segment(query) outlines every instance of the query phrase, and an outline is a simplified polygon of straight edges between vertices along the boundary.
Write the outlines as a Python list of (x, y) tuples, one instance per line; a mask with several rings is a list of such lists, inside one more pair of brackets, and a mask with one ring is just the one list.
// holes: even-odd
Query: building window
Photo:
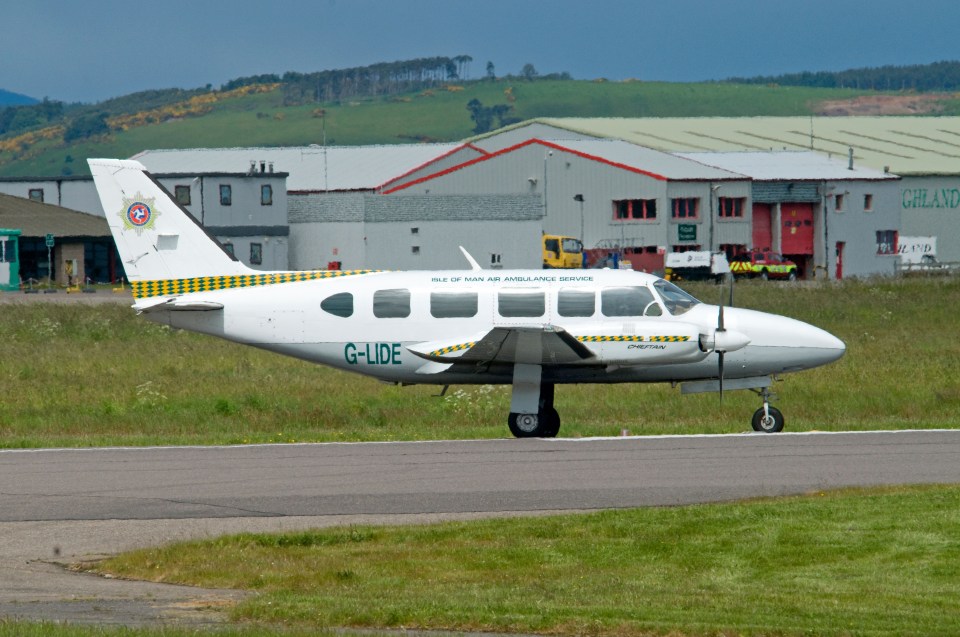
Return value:
[(421, 254), (420, 253), (420, 246), (412, 246), (411, 249), (412, 254), (417, 255)]
[(864, 194), (864, 211), (869, 212), (873, 211), (873, 194)]
[(898, 244), (898, 231), (894, 230), (884, 230), (876, 232), (877, 254), (882, 255), (893, 255), (897, 254)]
[(224, 251), (232, 257), (236, 256), (235, 255), (234, 244), (230, 242), (229, 242), (222, 244)]
[(682, 253), (688, 251), (700, 251), (701, 247), (699, 244), (685, 244), (681, 245), (675, 245), (671, 246), (671, 251), (677, 253)]
[(745, 256), (748, 252), (746, 244), (720, 244), (719, 250), (724, 253), (728, 261), (731, 262), (740, 256)]
[(836, 212), (841, 212), (844, 210), (845, 198), (843, 194), (837, 194), (834, 198), (834, 206)]
[(412, 235), (415, 235), (419, 233), (419, 228), (417, 227), (411, 227), (410, 231)]
[(262, 243), (250, 243), (250, 265), (258, 265), (262, 264)]
[(410, 301), (411, 295), (409, 289), (389, 289), (375, 291), (373, 297), (373, 312), (375, 317), (380, 318), (407, 318), (410, 314)]
[(746, 198), (719, 197), (719, 218), (742, 218), (746, 200)]
[(672, 217), (675, 219), (694, 219), (698, 217), (699, 203), (699, 198), (674, 198), (672, 201)]
[(222, 184), (219, 187), (220, 200), (220, 204), (224, 206), (228, 206), (232, 205), (232, 185)]
[(178, 204), (185, 206), (191, 205), (191, 189), (189, 185), (175, 185), (175, 199)]
[(33, 201), (44, 202), (44, 190), (41, 188), (35, 188), (33, 189), (29, 189), (28, 198)]
[(629, 200), (613, 200), (613, 210), (614, 220), (620, 221), (631, 220), (649, 220), (656, 219), (657, 213), (655, 199), (633, 199)]
[(490, 263), (491, 267), (495, 267), (496, 268), (501, 267), (502, 263), (501, 264), (501, 259), (502, 255), (499, 253), (491, 253), (490, 257)]
[(266, 206), (272, 205), (273, 201), (272, 194), (273, 196), (272, 185), (266, 184), (261, 186), (261, 205)]
[(478, 294), (474, 292), (455, 292), (439, 291), (430, 293), (430, 311), (432, 316), (436, 318), (469, 318), (475, 316), (478, 312)]

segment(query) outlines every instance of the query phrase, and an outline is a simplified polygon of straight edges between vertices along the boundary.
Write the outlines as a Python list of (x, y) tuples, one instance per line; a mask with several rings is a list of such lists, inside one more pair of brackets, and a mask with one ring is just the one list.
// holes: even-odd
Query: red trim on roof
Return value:
[(440, 161), (466, 149), (470, 149), (479, 152), (482, 156), (490, 153), (469, 143), (465, 143), (458, 146), (413, 168), (398, 176), (392, 178), (375, 187), (375, 190), (380, 190), (385, 186), (399, 180), (424, 168), (430, 165)]
[(493, 159), (500, 156), (520, 149), (535, 144), (590, 160), (598, 162), (634, 173), (644, 175), (660, 181), (668, 181), (668, 178), (662, 175), (602, 158), (569, 148), (556, 143), (533, 138), (500, 150), (457, 165), (382, 192), (381, 194), (390, 194), (440, 177), (468, 167), (477, 163)]

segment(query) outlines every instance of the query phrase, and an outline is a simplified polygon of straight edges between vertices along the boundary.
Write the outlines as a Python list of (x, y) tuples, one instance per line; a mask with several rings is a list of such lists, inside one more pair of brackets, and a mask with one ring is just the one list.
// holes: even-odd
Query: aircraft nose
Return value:
[(743, 309), (729, 310), (731, 326), (740, 329), (751, 339), (749, 347), (757, 358), (764, 361), (773, 368), (785, 372), (813, 368), (836, 361), (844, 355), (846, 347), (843, 341), (826, 331), (813, 325), (791, 318)]
[(782, 343), (787, 371), (794, 369), (807, 369), (827, 364), (836, 361), (844, 355), (846, 348), (845, 343), (832, 334), (822, 329), (807, 323), (782, 317), (783, 323), (780, 327), (780, 336)]

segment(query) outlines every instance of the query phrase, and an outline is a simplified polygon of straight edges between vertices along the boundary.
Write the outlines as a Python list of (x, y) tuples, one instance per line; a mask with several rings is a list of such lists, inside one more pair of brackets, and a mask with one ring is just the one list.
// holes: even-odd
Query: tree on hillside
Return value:
[(476, 135), (488, 132), (494, 128), (494, 120), (498, 122), (498, 128), (518, 121), (514, 118), (507, 118), (513, 107), (505, 104), (485, 107), (478, 99), (474, 98), (466, 105), (471, 114), (471, 119), (475, 124), (473, 131)]
[(106, 121), (107, 117), (107, 113), (101, 112), (99, 113), (91, 113), (78, 116), (68, 124), (64, 132), (63, 140), (67, 143), (81, 139), (85, 139), (99, 135), (109, 133), (110, 129)]
[(486, 65), (486, 78), (490, 80), (495, 80), (496, 78), (494, 65), (492, 61), (488, 61)]
[(522, 67), (521, 74), (525, 79), (529, 81), (533, 81), (538, 75), (538, 74), (533, 64), (527, 63)]

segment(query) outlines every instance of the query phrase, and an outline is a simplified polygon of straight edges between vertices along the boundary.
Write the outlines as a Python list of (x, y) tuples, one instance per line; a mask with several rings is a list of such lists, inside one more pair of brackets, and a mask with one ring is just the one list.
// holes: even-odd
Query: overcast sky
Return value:
[(492, 0), (164, 0), (155, 3), (136, 0), (15, 0), (3, 4), (0, 38), (0, 88), (38, 98), (92, 102), (151, 88), (218, 86), (231, 79), (260, 73), (307, 72), (421, 57), (471, 55), (471, 78), (483, 76), (488, 60), (494, 63), (497, 74), (517, 73), (529, 62), (541, 73), (568, 71), (576, 79), (596, 78), (689, 81), (871, 66), (919, 64), (960, 58), (960, 2), (954, 0)]

